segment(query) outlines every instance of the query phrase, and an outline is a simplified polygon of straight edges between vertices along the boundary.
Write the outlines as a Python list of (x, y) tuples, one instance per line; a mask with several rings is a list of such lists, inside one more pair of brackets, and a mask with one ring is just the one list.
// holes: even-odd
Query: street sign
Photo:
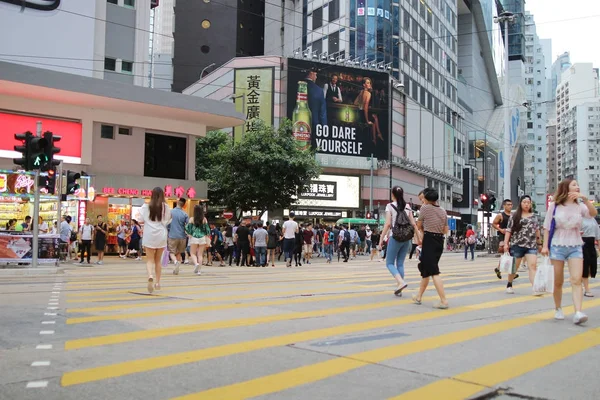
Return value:
[(453, 231), (457, 229), (456, 226), (457, 226), (456, 221), (456, 219), (449, 219), (448, 222), (449, 230), (451, 230)]
[(234, 215), (233, 212), (228, 211), (224, 211), (223, 214), (223, 218), (228, 220), (232, 219)]

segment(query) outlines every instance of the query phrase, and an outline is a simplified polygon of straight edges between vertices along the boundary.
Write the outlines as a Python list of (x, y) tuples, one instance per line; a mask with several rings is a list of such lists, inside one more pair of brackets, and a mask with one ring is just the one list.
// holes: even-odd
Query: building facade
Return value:
[[(0, 51), (4, 60), (16, 63), (118, 82), (139, 85), (148, 85), (149, 64), (149, 54), (148, 49), (151, 0), (91, 0), (87, 1), (62, 1), (56, 10), (48, 11), (25, 8), (4, 2), (0, 2), (0, 36), (12, 39), (0, 41)], [(57, 29), (57, 27), (69, 27), (69, 29)]]
[(191, 0), (178, 0), (174, 7), (175, 20), (173, 29), (174, 45), (173, 68), (173, 91), (180, 92), (198, 80), (204, 74), (236, 57), (253, 56), (259, 56), (264, 54), (265, 11), (265, 2), (257, 0), (240, 1), (236, 0), (226, 0), (222, 2), (218, 2)]

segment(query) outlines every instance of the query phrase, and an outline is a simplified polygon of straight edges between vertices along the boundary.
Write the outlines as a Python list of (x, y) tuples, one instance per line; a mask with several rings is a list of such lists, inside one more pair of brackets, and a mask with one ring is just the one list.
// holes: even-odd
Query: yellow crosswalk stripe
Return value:
[[(243, 382), (237, 383), (179, 397), (171, 400), (242, 400), (278, 392), (302, 385), (315, 382), (338, 375), (368, 365), (417, 353), (465, 342), (538, 322), (552, 317), (555, 312), (552, 311), (476, 327), (410, 342), (357, 353), (334, 359), (273, 374)], [(448, 392), (438, 392), (438, 396), (419, 396), (414, 399), (448, 399)], [(600, 299), (585, 304), (589, 307), (594, 307), (600, 305)], [(497, 372), (491, 368), (487, 373), (492, 374)], [(593, 342), (595, 347), (598, 343), (600, 336)], [(549, 355), (543, 359), (548, 360)]]
[(445, 317), (482, 309), (493, 308), (535, 300), (540, 298), (522, 296), (474, 305), (453, 308), (446, 310), (432, 311), (392, 318), (351, 324), (328, 328), (307, 331), (232, 344), (162, 356), (149, 358), (65, 373), (62, 378), (61, 385), (66, 386), (79, 384), (175, 366), (220, 357), (287, 345), (291, 343), (296, 343), (370, 330)]
[[(262, 317), (236, 319), (162, 328), (154, 329), (148, 329), (117, 334), (72, 340), (65, 342), (65, 349), (70, 350), (82, 348), (122, 343), (134, 341), (196, 332), (235, 327), (250, 326), (259, 324), (305, 318), (325, 316), (359, 311), (363, 311), (411, 303), (411, 300), (402, 300), (396, 299), (391, 301), (325, 309), (312, 311), (287, 313)], [(495, 288), (464, 292), (447, 295), (448, 298), (459, 298), (501, 292), (505, 290), (504, 286)], [(513, 286), (517, 288), (530, 287), (529, 283)], [(423, 301), (434, 300), (438, 297), (425, 297)], [(522, 297), (528, 300), (529, 297)]]
[(483, 390), (518, 377), (530, 372), (544, 367), (596, 346), (600, 346), (600, 328), (596, 328), (574, 336), (557, 343), (553, 344), (491, 364), (425, 386), (392, 398), (389, 400), (415, 400), (430, 399), (459, 400), (467, 399)]
[[(362, 293), (355, 293), (334, 295), (312, 296), (255, 302), (251, 302), (235, 304), (220, 304), (196, 307), (191, 307), (172, 309), (131, 313), (124, 313), (104, 315), (68, 318), (66, 324), (74, 324), (113, 320), (120, 320), (181, 314), (230, 309), (236, 309), (252, 307), (261, 307), (288, 304), (292, 304), (347, 299), (362, 297), (372, 297), (377, 296), (390, 295), (390, 289), (383, 291), (374, 291)], [(483, 283), (495, 282), (495, 280), (482, 280), (478, 281), (469, 281), (451, 284), (446, 284), (445, 288), (461, 287), (474, 284)], [(391, 302), (380, 303), (384, 306), (395, 305), (397, 303)], [(193, 304), (189, 301), (173, 302), (176, 304)], [(414, 291), (417, 289), (411, 289), (406, 292)], [(427, 290), (434, 290), (431, 286)]]

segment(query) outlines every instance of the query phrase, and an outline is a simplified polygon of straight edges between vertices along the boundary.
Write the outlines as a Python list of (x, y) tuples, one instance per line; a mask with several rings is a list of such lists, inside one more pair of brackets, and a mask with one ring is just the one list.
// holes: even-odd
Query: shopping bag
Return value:
[(533, 287), (533, 291), (539, 293), (553, 293), (554, 283), (554, 269), (548, 257), (542, 257), (541, 261), (537, 267), (536, 275), (534, 281)]
[(499, 268), (501, 273), (508, 274), (513, 274), (513, 268), (514, 260), (512, 256), (511, 256), (507, 253), (506, 253), (501, 256), (500, 262), (500, 266)]
[(162, 267), (166, 267), (169, 263), (169, 252), (167, 248), (165, 248), (162, 255), (161, 262)]

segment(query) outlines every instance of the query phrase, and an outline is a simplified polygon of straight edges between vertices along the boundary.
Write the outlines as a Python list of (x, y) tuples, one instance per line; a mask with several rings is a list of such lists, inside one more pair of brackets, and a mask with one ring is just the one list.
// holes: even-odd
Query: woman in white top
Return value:
[[(144, 223), (144, 236), (143, 245), (145, 249), (147, 257), (148, 286), (148, 290), (151, 294), (154, 289), (160, 290), (161, 268), (161, 258), (167, 244), (167, 226), (171, 220), (171, 211), (166, 203), (163, 189), (159, 187), (155, 187), (152, 192), (150, 202), (141, 207), (139, 218), (139, 222)], [(156, 282), (154, 284), (153, 270), (155, 272)]]
[(42, 216), (39, 216), (38, 222), (38, 226), (39, 234), (46, 234), (49, 232), (49, 228), (47, 223), (44, 221)]

